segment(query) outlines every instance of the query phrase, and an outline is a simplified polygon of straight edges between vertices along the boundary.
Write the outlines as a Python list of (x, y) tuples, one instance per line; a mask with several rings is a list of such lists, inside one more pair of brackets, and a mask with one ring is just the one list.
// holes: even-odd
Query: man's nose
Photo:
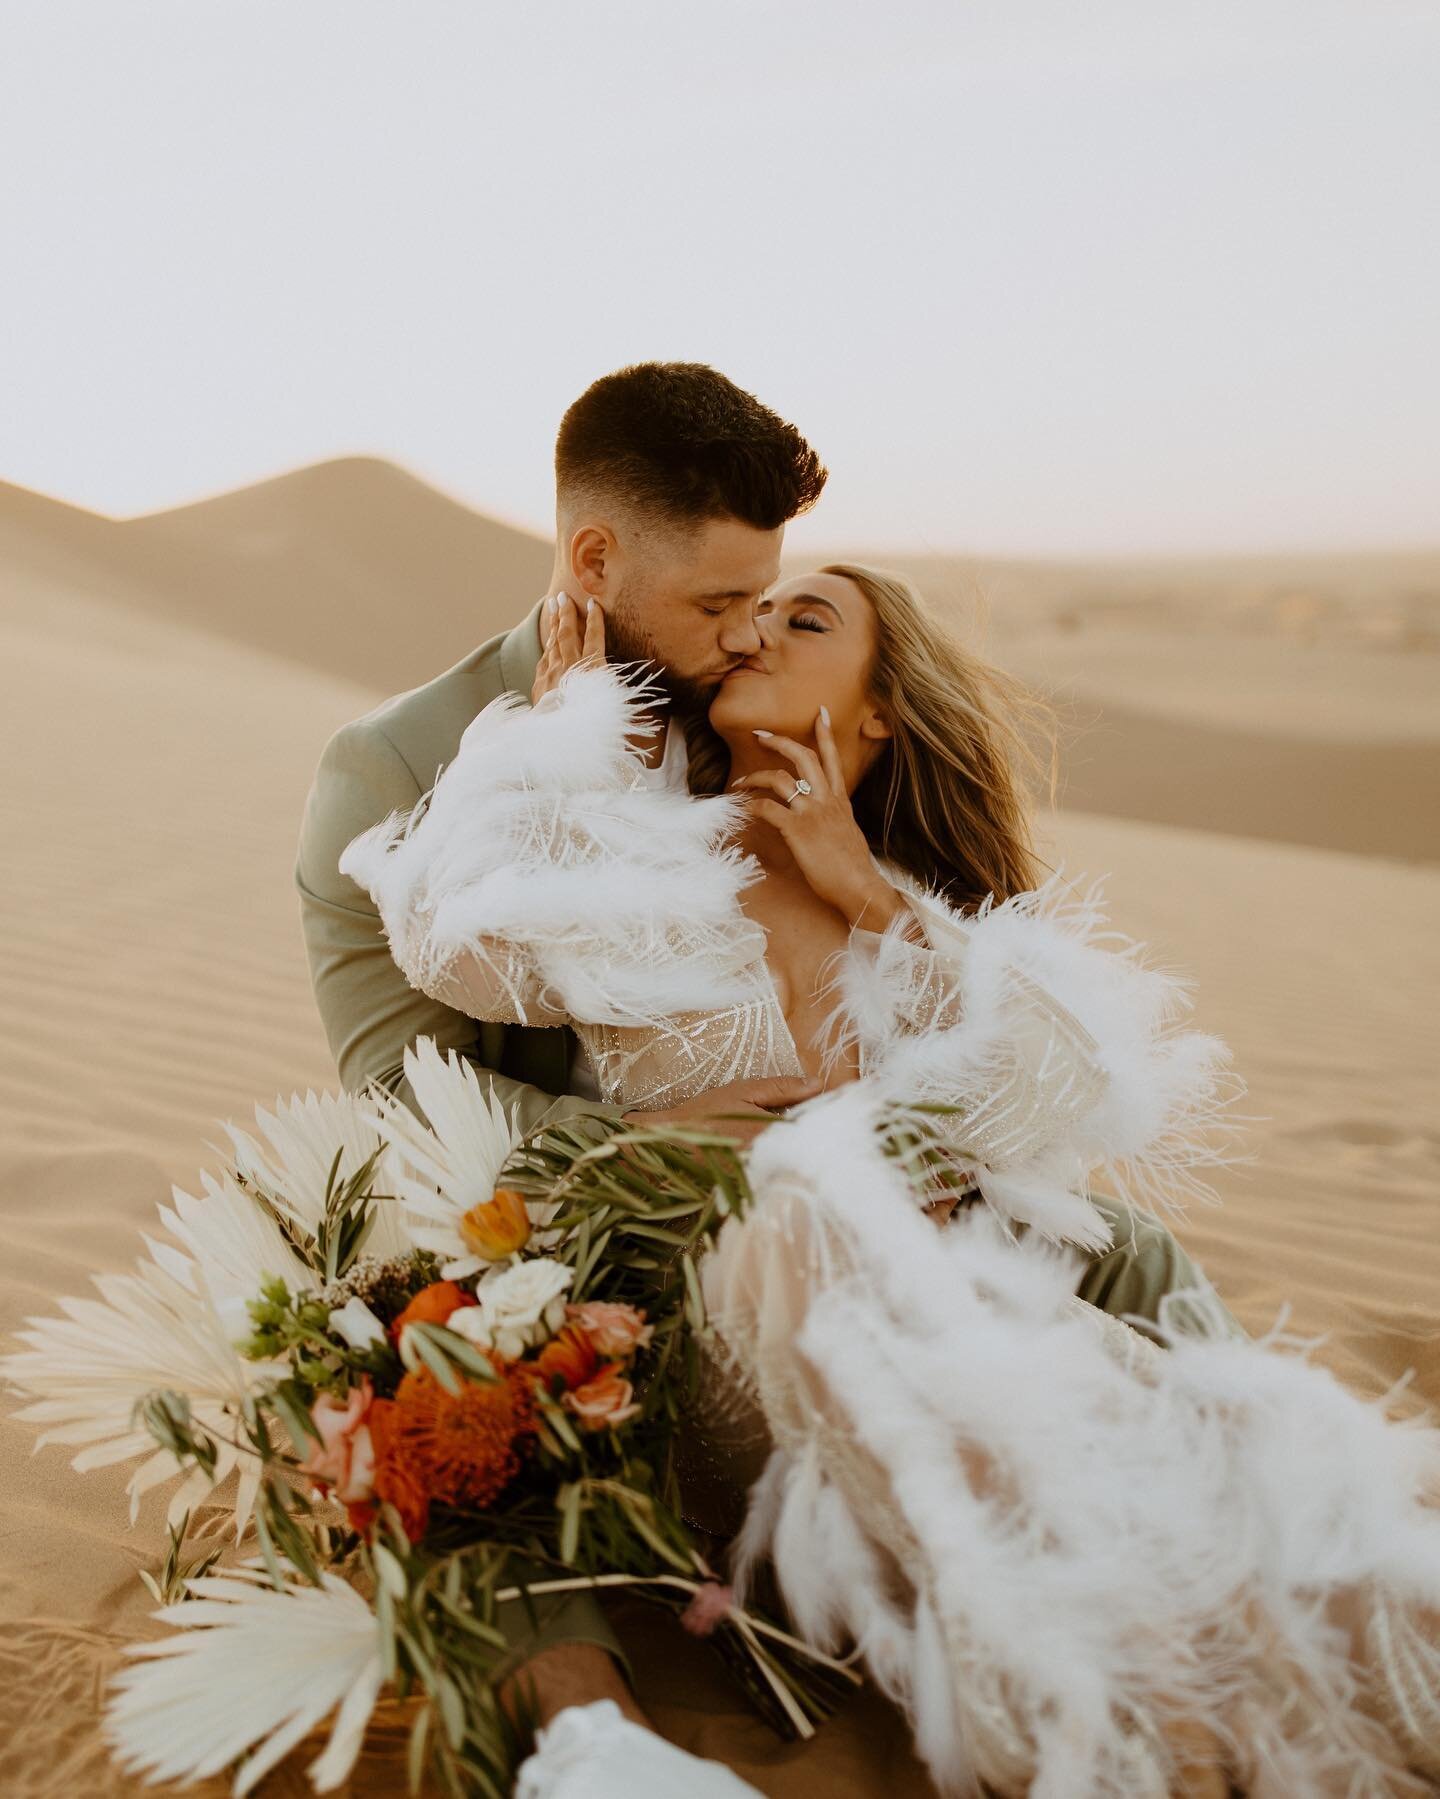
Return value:
[(756, 653), (764, 647), (764, 641), (754, 609), (742, 609), (735, 620), (727, 620), (719, 636), (720, 647), (728, 653), (737, 657), (747, 657)]

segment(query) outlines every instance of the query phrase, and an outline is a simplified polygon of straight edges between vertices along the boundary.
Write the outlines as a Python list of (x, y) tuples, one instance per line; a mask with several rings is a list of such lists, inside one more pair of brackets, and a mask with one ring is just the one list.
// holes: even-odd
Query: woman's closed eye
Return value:
[(816, 631), (822, 633), (828, 632), (828, 627), (824, 622), (814, 615), (802, 615), (796, 614), (789, 620), (792, 629)]

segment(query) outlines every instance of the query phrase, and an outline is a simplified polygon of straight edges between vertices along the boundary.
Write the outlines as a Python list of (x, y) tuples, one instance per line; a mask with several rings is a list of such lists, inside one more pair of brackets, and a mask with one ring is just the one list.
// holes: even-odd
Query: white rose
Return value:
[(527, 1348), (549, 1339), (565, 1320), (565, 1292), (574, 1278), (574, 1269), (546, 1258), (532, 1258), (513, 1265), (478, 1286), (476, 1307), (462, 1307), (447, 1320), (447, 1327), (481, 1347), (492, 1348), (508, 1360), (518, 1360)]
[(354, 1296), (343, 1307), (329, 1311), (328, 1328), (341, 1335), (352, 1349), (362, 1350), (372, 1343), (386, 1341), (385, 1328), (373, 1311), (360, 1297)]

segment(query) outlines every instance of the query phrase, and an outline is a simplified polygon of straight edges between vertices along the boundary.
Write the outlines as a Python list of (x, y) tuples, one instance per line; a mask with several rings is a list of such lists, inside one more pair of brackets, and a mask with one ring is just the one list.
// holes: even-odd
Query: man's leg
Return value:
[[(1207, 1276), (1164, 1224), (1154, 1217), (1133, 1208), (1092, 1194), (1091, 1201), (1113, 1227), (1112, 1247), (1094, 1254), (1076, 1290), (1080, 1298), (1115, 1316), (1130, 1315), (1154, 1324), (1159, 1321), (1161, 1299), (1168, 1293), (1198, 1288), (1213, 1295), (1214, 1289)], [(1217, 1297), (1229, 1334), (1242, 1339), (1249, 1335)]]
[(528, 1658), (499, 1688), (498, 1699), (513, 1721), (518, 1722), (517, 1704), (526, 1698), (532, 1701), (536, 1727), (544, 1727), (564, 1708), (604, 1698), (613, 1699), (625, 1718), (652, 1730), (654, 1725), (638, 1704), (618, 1662), (610, 1653), (591, 1641), (555, 1643)]
[[(517, 1718), (517, 1703), (528, 1693), (532, 1694), (542, 1727), (565, 1707), (612, 1697), (624, 1715), (639, 1724), (651, 1726), (632, 1693), (633, 1671), (594, 1591), (581, 1590), (572, 1593), (533, 1595), (534, 1621), (523, 1597), (498, 1604), (495, 1621), (512, 1649), (525, 1657), (499, 1687), (499, 1700), (513, 1720)], [(501, 1577), (504, 1586), (554, 1578), (556, 1569), (512, 1554)]]

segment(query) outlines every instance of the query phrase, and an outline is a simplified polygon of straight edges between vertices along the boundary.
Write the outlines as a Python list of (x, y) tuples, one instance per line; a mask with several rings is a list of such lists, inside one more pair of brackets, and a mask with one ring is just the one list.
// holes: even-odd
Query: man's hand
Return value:
[(557, 687), (563, 675), (584, 660), (604, 661), (605, 652), (604, 611), (595, 601), (578, 601), (562, 592), (546, 599), (541, 621), (542, 652), (532, 687), (532, 704)]
[[(621, 1122), (630, 1127), (662, 1129), (671, 1124), (689, 1128), (705, 1128), (747, 1144), (774, 1120), (778, 1112), (819, 1094), (823, 1084), (814, 1077), (774, 1077), (738, 1081), (711, 1090), (669, 1109), (627, 1112)], [(742, 1117), (716, 1117), (720, 1113), (739, 1113)]]

